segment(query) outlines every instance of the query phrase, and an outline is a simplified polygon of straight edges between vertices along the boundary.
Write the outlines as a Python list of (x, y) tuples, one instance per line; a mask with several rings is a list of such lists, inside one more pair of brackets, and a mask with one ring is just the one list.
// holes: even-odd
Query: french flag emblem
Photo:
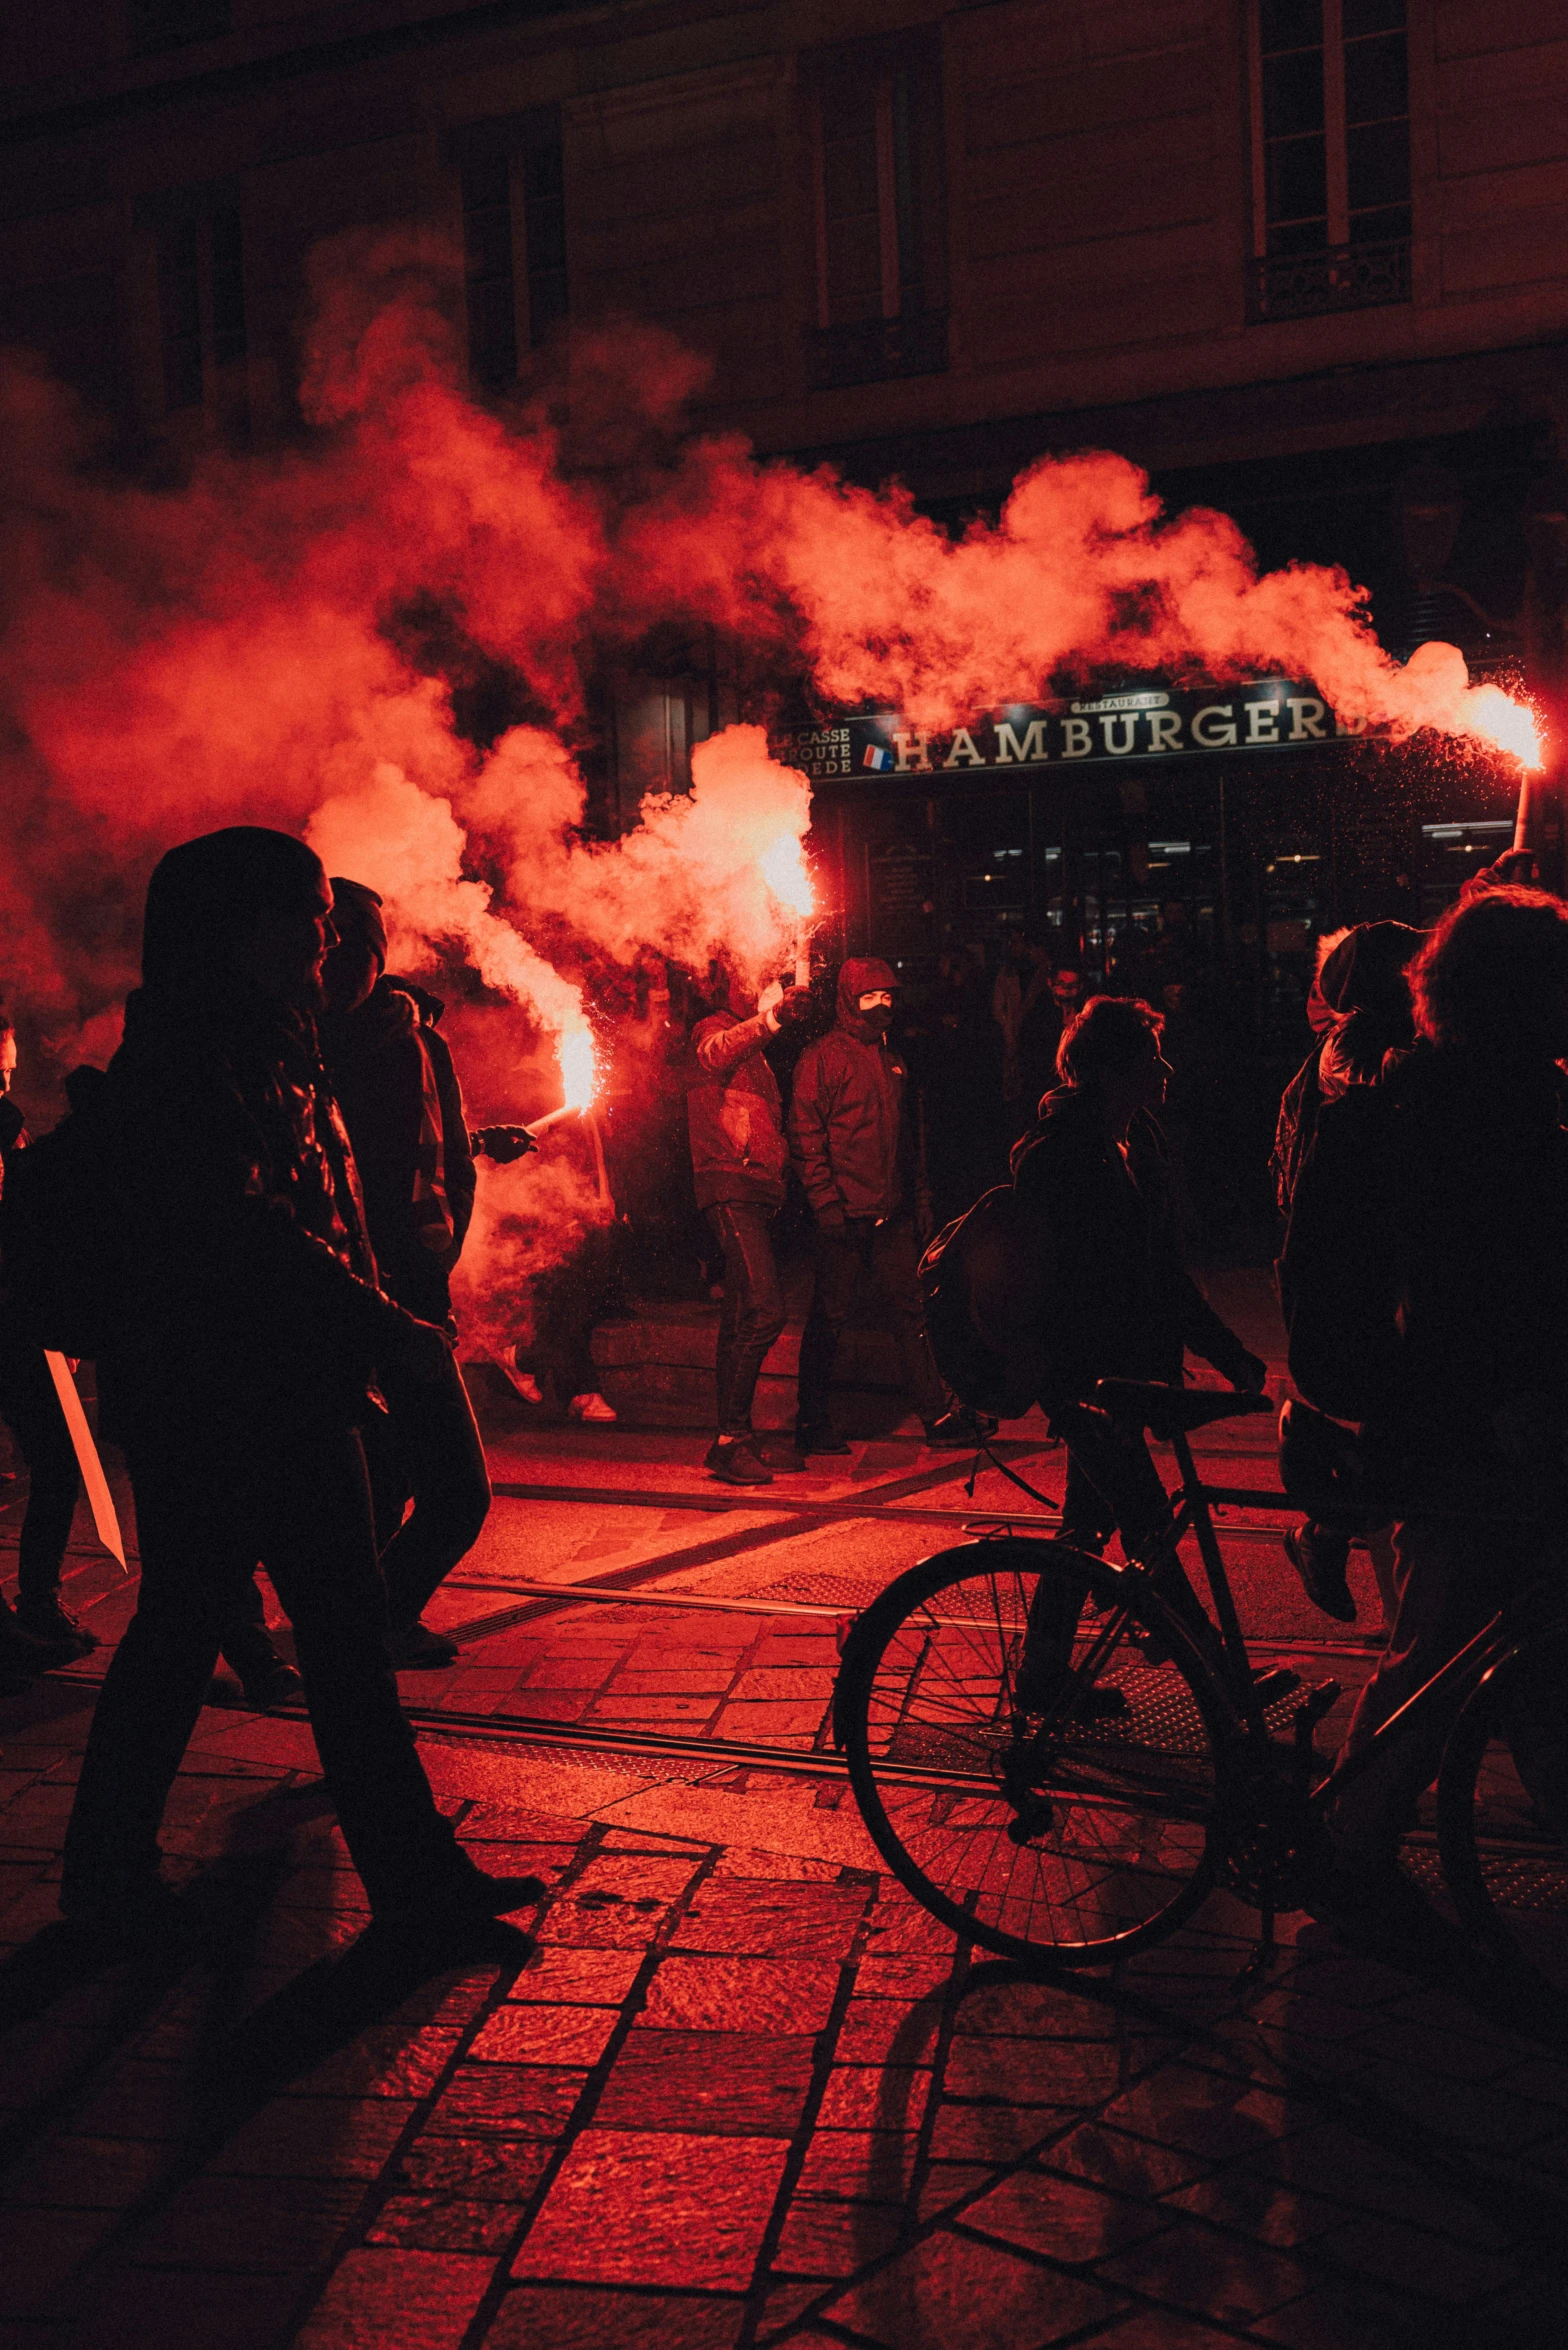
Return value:
[(883, 771), (891, 768), (893, 764), (893, 754), (889, 749), (868, 743), (863, 754), (863, 763), (866, 768), (875, 771)]

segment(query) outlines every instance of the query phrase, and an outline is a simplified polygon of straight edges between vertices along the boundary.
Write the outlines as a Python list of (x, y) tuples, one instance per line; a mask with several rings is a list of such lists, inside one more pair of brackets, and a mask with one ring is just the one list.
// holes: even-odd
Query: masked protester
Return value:
[(838, 975), (836, 1027), (806, 1047), (796, 1068), (788, 1125), (791, 1152), (815, 1221), (815, 1286), (801, 1350), (796, 1442), (802, 1455), (846, 1453), (850, 1446), (832, 1428), (828, 1404), (836, 1349), (862, 1277), (868, 1275), (888, 1307), (907, 1391), (922, 1420), (928, 1443), (942, 1450), (973, 1447), (978, 1427), (968, 1415), (950, 1410), (927, 1344), (917, 1273), (919, 1253), (902, 1162), (905, 1064), (888, 1043), (896, 978), (887, 962), (863, 957), (845, 962)]
[(764, 1359), (785, 1326), (785, 1307), (770, 1236), (771, 1219), (784, 1202), (788, 1156), (779, 1086), (763, 1047), (810, 1011), (809, 991), (772, 985), (759, 1000), (732, 980), (727, 1008), (703, 1016), (693, 1029), (686, 1085), (688, 1133), (697, 1201), (724, 1256), (724, 1286), (716, 1355), (717, 1435), (704, 1460), (708, 1471), (725, 1482), (764, 1485), (773, 1477), (755, 1441), (751, 1418), (756, 1385)]
[[(1503, 885), (1464, 898), (1442, 918), (1409, 968), (1418, 1044), (1378, 1086), (1354, 1085), (1324, 1107), (1296, 1184), (1281, 1271), (1293, 1379), (1311, 1404), (1361, 1426), (1368, 1491), (1398, 1498), (1406, 1511), (1394, 1534), (1397, 1613), (1388, 1646), (1357, 1702), (1342, 1751), (1352, 1755), (1486, 1623), (1562, 1538), (1564, 1430), (1568, 1428), (1568, 1149), (1559, 1064), (1568, 1054), (1568, 905), (1537, 891)], [(1347, 1784), (1333, 1817), (1334, 1843), (1309, 1905), (1329, 1920), (1390, 1930), (1422, 1910), (1419, 1895), (1398, 1869), (1398, 1846), (1439, 1760), (1447, 1725), (1440, 1712)], [(1547, 1735), (1560, 1753), (1563, 1691)]]
[(377, 1922), (445, 1936), (539, 1897), (538, 1880), (490, 1880), (460, 1850), (430, 1791), (387, 1659), (385, 1606), (359, 1430), (373, 1376), (442, 1387), (450, 1356), (444, 1335), (377, 1288), (347, 1143), (317, 1055), (314, 1023), (332, 894), (319, 861), (297, 839), (248, 826), (204, 836), (166, 854), (148, 885), (141, 987), (127, 1002), (124, 1040), (110, 1067), (104, 1113), (113, 1144), (119, 1273), (113, 1335), (98, 1369), (130, 1471), (143, 1562), (137, 1611), (112, 1660), (96, 1710), (65, 1842), (61, 1909), (86, 1931), (122, 1940), (159, 1923), (172, 1899), (159, 1874), (158, 1826), (228, 1624), (259, 1557), (292, 1621), (322, 1771)]
[[(28, 1498), (19, 1538), (17, 1604), (14, 1613), (0, 1597), (0, 1672), (13, 1682), (92, 1651), (98, 1641), (60, 1601), (61, 1574), (81, 1483), (74, 1448), (42, 1349), (7, 1327), (4, 1308), (0, 1305), (0, 1410), (28, 1470)], [(10, 1091), (19, 1055), (12, 1025), (0, 1015), (0, 1178), (29, 1140), (24, 1118)]]

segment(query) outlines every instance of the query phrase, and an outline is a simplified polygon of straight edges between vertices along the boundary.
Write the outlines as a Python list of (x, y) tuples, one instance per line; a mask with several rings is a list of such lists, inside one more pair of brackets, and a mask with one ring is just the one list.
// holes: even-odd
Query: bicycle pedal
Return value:
[(1265, 1710), (1300, 1686), (1300, 1676), (1292, 1668), (1277, 1665), (1256, 1674), (1253, 1681), (1253, 1694), (1260, 1706)]
[(1309, 1690), (1294, 1712), (1293, 1718), (1295, 1739), (1298, 1750), (1310, 1748), (1315, 1729), (1342, 1694), (1342, 1686), (1337, 1680), (1328, 1679)]

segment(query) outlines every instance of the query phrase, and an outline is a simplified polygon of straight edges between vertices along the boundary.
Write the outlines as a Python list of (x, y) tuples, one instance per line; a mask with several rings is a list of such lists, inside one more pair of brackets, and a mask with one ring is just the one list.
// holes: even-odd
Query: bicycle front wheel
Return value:
[(1548, 1992), (1554, 2003), (1568, 2002), (1568, 1629), (1557, 1628), (1525, 1639), (1484, 1676), (1463, 1710), (1447, 1742), (1438, 1782), (1437, 1831), (1445, 1877), (1464, 1922), (1506, 1966)]
[[(1061, 1543), (1018, 1537), (963, 1544), (902, 1575), (856, 1623), (846, 1643), (835, 1702), (835, 1721), (862, 1817), (892, 1872), (925, 1907), (956, 1932), (1006, 1956), (1080, 1966), (1115, 1959), (1163, 1936), (1198, 1905), (1211, 1885), (1211, 1833), (1225, 1731), (1225, 1704), (1181, 1628), (1143, 1581)], [(1041, 1624), (1053, 1627), (1043, 1654)]]

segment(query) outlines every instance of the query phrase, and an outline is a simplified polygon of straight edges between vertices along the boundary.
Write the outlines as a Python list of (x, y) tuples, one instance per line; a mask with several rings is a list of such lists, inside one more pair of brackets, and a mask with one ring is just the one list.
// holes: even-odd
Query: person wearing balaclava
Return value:
[(259, 1558), (292, 1622), (317, 1751), (347, 1848), (378, 1924), (443, 1941), (540, 1897), (538, 1879), (489, 1879), (462, 1851), (433, 1800), (387, 1656), (385, 1607), (359, 1429), (376, 1375), (440, 1385), (450, 1353), (444, 1335), (377, 1287), (349, 1149), (318, 1059), (315, 1023), (332, 896), (321, 862), (297, 839), (256, 827), (233, 827), (184, 844), (161, 859), (147, 889), (142, 987), (131, 995), (100, 1110), (114, 1181), (103, 1197), (118, 1271), (98, 1380), (131, 1476), (141, 1553), (139, 1601), (100, 1692), (65, 1841), (60, 1907), (77, 1929), (119, 1943), (160, 1927), (176, 1900), (160, 1876), (158, 1832), (166, 1800), (200, 1711), (224, 1631)]
[(796, 1440), (801, 1454), (844, 1454), (850, 1448), (830, 1422), (830, 1388), (838, 1343), (862, 1278), (868, 1276), (888, 1307), (907, 1391), (925, 1427), (927, 1442), (939, 1448), (973, 1448), (977, 1429), (967, 1415), (949, 1409), (927, 1342), (917, 1272), (919, 1252), (902, 1169), (904, 1063), (888, 1041), (896, 979), (889, 965), (878, 958), (851, 958), (838, 973), (836, 1026), (806, 1047), (796, 1068), (788, 1125), (792, 1156), (814, 1218), (815, 1291), (801, 1345)]

